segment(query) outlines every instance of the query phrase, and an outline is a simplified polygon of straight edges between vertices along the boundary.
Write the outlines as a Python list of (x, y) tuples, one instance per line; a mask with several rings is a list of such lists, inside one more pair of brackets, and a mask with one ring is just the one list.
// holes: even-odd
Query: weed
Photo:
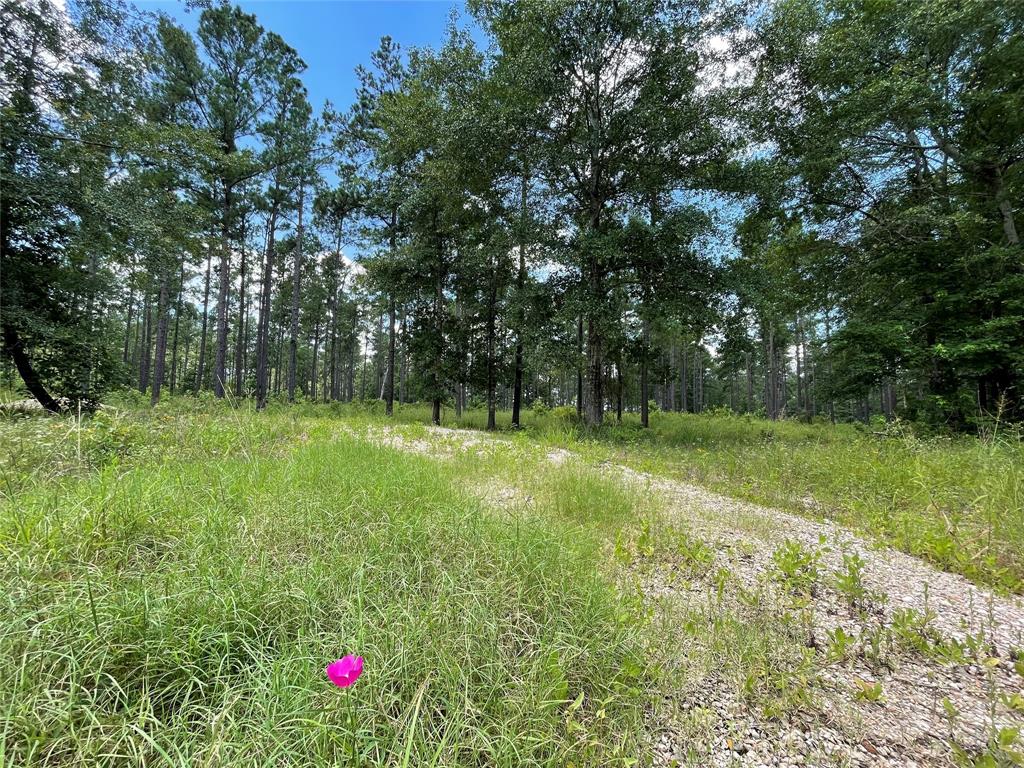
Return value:
[(827, 645), (826, 656), (829, 661), (834, 662), (839, 662), (844, 660), (849, 657), (856, 644), (856, 636), (846, 632), (840, 625), (827, 634)]
[(779, 580), (783, 582), (792, 593), (796, 594), (812, 596), (816, 595), (820, 576), (820, 566), (821, 554), (817, 551), (808, 551), (797, 542), (793, 540), (786, 540), (784, 544), (773, 552), (772, 559), (776, 569)]
[(866, 563), (862, 557), (856, 552), (843, 552), (843, 569), (836, 574), (834, 585), (837, 592), (845, 598), (851, 610), (862, 613), (875, 612), (880, 609), (886, 599), (884, 594), (871, 592), (864, 584), (863, 575)]
[[(596, 476), (565, 469), (565, 476), (543, 478), (537, 518), (509, 519), (494, 514), (463, 490), (464, 473), (488, 470), (483, 459), (453, 466), (340, 435), (334, 425), (289, 412), (164, 415), (159, 411), (141, 416), (112, 416), (110, 427), (83, 423), (81, 467), (77, 464), (76, 435), (57, 438), (69, 444), (67, 471), (11, 484), (0, 504), (0, 592), (5, 620), (0, 628), (0, 675), (6, 707), (0, 725), (3, 759), (12, 765), (242, 764), (258, 753), (269, 764), (329, 765), (622, 764), (640, 752), (641, 692), (654, 684), (656, 672), (646, 659), (645, 616), (603, 573), (602, 536), (636, 519), (637, 499)], [(353, 651), (367, 659), (363, 677), (344, 693), (331, 689), (322, 672), (327, 661)]]
[(866, 681), (860, 678), (856, 678), (853, 693), (853, 699), (873, 703), (883, 703), (885, 699), (883, 687), (880, 682), (872, 682)]

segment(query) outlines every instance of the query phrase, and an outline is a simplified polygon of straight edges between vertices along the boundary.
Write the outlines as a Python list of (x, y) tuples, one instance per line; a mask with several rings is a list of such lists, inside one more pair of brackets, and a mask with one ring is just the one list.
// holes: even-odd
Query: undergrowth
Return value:
[[(543, 525), (524, 520), (513, 525), (487, 512), (438, 462), (370, 444), (293, 413), (169, 413), (158, 411), (139, 415), (107, 413), (79, 425), (47, 418), (3, 424), (4, 435), (59, 435), (50, 441), (14, 447), (5, 463), (7, 482), (0, 508), (0, 583), (4, 620), (0, 631), (0, 753), (8, 765), (505, 765), (623, 765), (642, 752), (641, 693), (657, 675), (645, 659), (643, 624), (596, 565), (601, 557), (596, 540), (578, 536), (582, 500), (593, 497), (585, 478), (553, 484), (544, 502), (551, 511)], [(324, 665), (347, 652), (366, 657), (365, 675), (349, 690), (332, 689), (323, 674)], [(615, 515), (627, 516), (630, 499), (624, 496)]]

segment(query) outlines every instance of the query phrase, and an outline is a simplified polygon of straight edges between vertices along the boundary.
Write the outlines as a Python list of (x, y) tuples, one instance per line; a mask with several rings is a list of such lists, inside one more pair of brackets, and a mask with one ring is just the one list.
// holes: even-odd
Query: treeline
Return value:
[(785, 0), (751, 8), (748, 3), (652, 0), (562, 3), (471, 0), (465, 27), (453, 24), (440, 48), (403, 51), (387, 37), (358, 72), (360, 84), (352, 108), (314, 110), (300, 79), (306, 67), (296, 51), (252, 16), (228, 4), (200, 2), (197, 32), (116, 3), (82, 0), (65, 11), (45, 0), (2, 0), (2, 251), (0, 305), (7, 382), (55, 411), (66, 401), (97, 402), (109, 388), (135, 386), (156, 403), (166, 390), (236, 398), (344, 400), (430, 401), (437, 420), (444, 406), (512, 409), (514, 423), (529, 404), (572, 405), (589, 425), (626, 411), (701, 410), (721, 407), (779, 418), (909, 418), (963, 430), (991, 418), (1020, 419), (1024, 363), (1024, 261), (1015, 216), (1022, 194), (1024, 6), (1011, 0), (921, 0), (893, 5), (844, 0)]

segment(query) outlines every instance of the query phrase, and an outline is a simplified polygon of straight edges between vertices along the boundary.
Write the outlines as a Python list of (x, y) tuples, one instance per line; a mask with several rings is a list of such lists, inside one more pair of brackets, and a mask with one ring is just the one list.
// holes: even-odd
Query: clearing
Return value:
[[(6, 621), (0, 631), (0, 754), (8, 765), (620, 765), (881, 766), (1010, 765), (1019, 758), (1018, 730), (1024, 723), (1024, 610), (1018, 594), (967, 568), (940, 569), (866, 521), (855, 531), (823, 515), (818, 497), (798, 496), (806, 514), (761, 505), (681, 479), (671, 447), (588, 439), (557, 430), (495, 433), (423, 426), (412, 409), (391, 422), (358, 409), (303, 409), (260, 414), (179, 404), (154, 411), (108, 410), (82, 423), (36, 416), (5, 419), (0, 537)], [(367, 658), (363, 679), (346, 691), (331, 689), (322, 674), (326, 662), (351, 651)], [(701, 427), (722, 432), (734, 427), (708, 416)]]

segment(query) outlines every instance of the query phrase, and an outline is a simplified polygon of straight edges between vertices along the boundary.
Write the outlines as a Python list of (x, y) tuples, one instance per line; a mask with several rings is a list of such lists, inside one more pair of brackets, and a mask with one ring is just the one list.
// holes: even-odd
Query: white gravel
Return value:
[[(952, 766), (952, 742), (972, 751), (982, 749), (995, 728), (1024, 726), (1024, 712), (1007, 706), (1011, 696), (1024, 694), (1024, 680), (1014, 669), (1012, 655), (1024, 646), (1024, 607), (1020, 598), (1000, 596), (909, 555), (874, 543), (837, 524), (813, 520), (738, 500), (708, 490), (606, 463), (601, 469), (664, 499), (665, 519), (715, 547), (715, 569), (726, 567), (736, 583), (750, 590), (759, 589), (784, 602), (787, 593), (776, 581), (772, 553), (789, 539), (820, 555), (821, 585), (809, 602), (817, 676), (814, 687), (823, 705), (803, 716), (770, 720), (744, 706), (734, 683), (711, 676), (692, 691), (668, 694), (665, 710), (711, 715), (704, 737), (696, 742), (677, 730), (663, 713), (653, 712), (650, 721), (655, 766)], [(883, 632), (892, 628), (894, 614), (902, 608), (930, 614), (929, 628), (942, 638), (982, 644), (981, 657), (999, 660), (986, 665), (974, 658), (959, 664), (940, 663), (919, 652), (890, 653), (889, 668), (868, 663), (858, 652), (840, 663), (826, 660), (827, 633), (839, 626), (854, 636), (863, 629)], [(407, 439), (392, 429), (374, 427), (365, 437), (396, 448), (449, 458), (507, 440), (475, 432), (429, 427), (427, 440)], [(682, 577), (672, 563), (643, 564), (641, 586), (652, 602), (706, 605), (714, 584)], [(863, 583), (869, 591), (886, 598), (873, 612), (854, 611), (831, 584), (843, 565), (843, 553), (857, 553), (864, 560)], [(488, 503), (500, 507), (521, 503), (530, 491), (504, 487), (483, 495)], [(854, 698), (856, 681), (881, 682), (885, 698), (877, 703)], [(546, 457), (554, 465), (582, 460), (568, 450), (554, 449)], [(942, 700), (947, 699), (959, 713), (951, 724)]]

